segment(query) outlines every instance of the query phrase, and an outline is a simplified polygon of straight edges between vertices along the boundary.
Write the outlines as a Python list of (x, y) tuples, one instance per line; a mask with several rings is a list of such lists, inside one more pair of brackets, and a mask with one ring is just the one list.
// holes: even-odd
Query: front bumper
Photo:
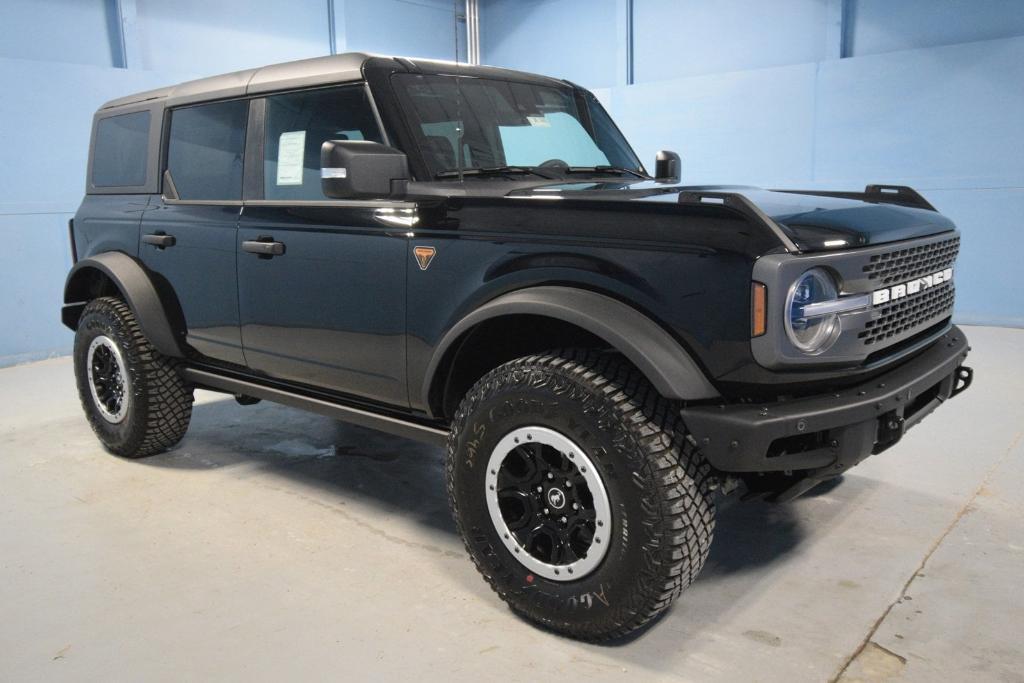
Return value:
[(904, 433), (942, 403), (967, 388), (972, 380), (972, 370), (962, 365), (969, 350), (965, 334), (954, 326), (925, 351), (891, 371), (863, 384), (833, 393), (769, 403), (694, 406), (683, 409), (682, 416), (688, 430), (711, 465), (722, 472), (737, 473), (803, 471), (802, 484), (785, 497), (794, 497), (824, 479), (834, 477), (872, 454), (879, 453), (896, 443)]

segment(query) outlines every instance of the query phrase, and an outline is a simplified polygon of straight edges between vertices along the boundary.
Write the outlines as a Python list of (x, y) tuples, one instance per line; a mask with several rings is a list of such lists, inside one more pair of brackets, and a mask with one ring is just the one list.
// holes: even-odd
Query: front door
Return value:
[(167, 168), (177, 194), (176, 200), (166, 181), (163, 198), (146, 210), (142, 221), (139, 254), (146, 266), (166, 280), (177, 299), (187, 332), (186, 342), (205, 358), (244, 365), (239, 327), (236, 273), (236, 239), (242, 192), (242, 168), (248, 105), (244, 99), (171, 110), (167, 153)]
[(405, 359), (405, 290), (408, 241), (403, 230), (378, 222), (376, 211), (381, 202), (328, 200), (320, 190), (320, 149), (323, 141), (343, 139), (383, 141), (363, 86), (345, 86), (271, 96), (266, 99), (262, 198), (245, 202), (238, 235), (238, 292), (242, 341), (248, 367), (276, 379), (296, 382), (393, 405), (406, 406)]

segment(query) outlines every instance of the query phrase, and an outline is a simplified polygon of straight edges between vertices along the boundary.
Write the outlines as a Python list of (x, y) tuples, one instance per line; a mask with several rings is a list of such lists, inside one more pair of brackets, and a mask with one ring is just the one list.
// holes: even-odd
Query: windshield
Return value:
[(614, 172), (620, 168), (624, 174), (642, 172), (642, 167), (626, 141), (593, 96), (586, 92), (581, 107), (573, 89), (499, 80), (437, 75), (396, 74), (392, 81), (432, 177), (455, 175), (460, 169), (483, 175), (479, 171), (520, 171), (537, 168), (555, 178), (569, 172)]

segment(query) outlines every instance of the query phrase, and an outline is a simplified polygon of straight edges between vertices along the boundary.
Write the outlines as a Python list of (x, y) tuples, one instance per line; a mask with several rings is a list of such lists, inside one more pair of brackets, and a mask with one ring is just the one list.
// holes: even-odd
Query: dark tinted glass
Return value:
[(628, 168), (639, 170), (641, 165), (626, 140), (605, 110), (593, 95), (587, 93), (586, 99), (594, 133), (594, 137), (613, 165)]
[(193, 200), (239, 200), (241, 196), (243, 171), (243, 158), (248, 102), (240, 100), (178, 109), (172, 112), (167, 164), (180, 199)]
[(571, 167), (612, 166), (639, 169), (639, 162), (621, 135), (609, 121), (599, 121), (597, 127), (579, 108), (572, 88), (481, 78), (468, 78), (439, 75), (398, 74), (392, 78), (395, 88), (423, 155), (432, 173), (449, 173), (457, 168), (486, 168), (510, 165), (534, 167), (557, 160)]
[(150, 121), (150, 112), (143, 111), (100, 119), (97, 124), (92, 171), (92, 184), (99, 187), (143, 186), (146, 181), (147, 150)]
[(358, 140), (383, 141), (364, 88), (360, 86), (344, 87), (279, 95), (267, 98), (265, 147), (264, 154), (264, 182), (266, 199), (324, 199), (321, 189), (320, 168), (320, 153), (322, 144), (329, 140)]

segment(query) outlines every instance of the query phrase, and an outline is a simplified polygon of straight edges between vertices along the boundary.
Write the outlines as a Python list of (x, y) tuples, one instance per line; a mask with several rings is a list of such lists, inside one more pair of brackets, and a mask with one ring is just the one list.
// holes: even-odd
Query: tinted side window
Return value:
[(143, 186), (146, 182), (147, 151), (150, 122), (150, 113), (145, 111), (102, 118), (98, 121), (94, 144), (92, 174), (92, 185), (100, 187)]
[(323, 142), (330, 140), (367, 140), (382, 142), (382, 137), (364, 88), (360, 86), (345, 87), (286, 94), (267, 98), (265, 147), (264, 152), (264, 183), (266, 199), (324, 199), (321, 189), (320, 174), (320, 152)]
[(180, 199), (189, 200), (241, 200), (244, 144), (249, 102), (242, 100), (232, 101), (177, 109), (172, 112), (171, 118), (167, 165)]

